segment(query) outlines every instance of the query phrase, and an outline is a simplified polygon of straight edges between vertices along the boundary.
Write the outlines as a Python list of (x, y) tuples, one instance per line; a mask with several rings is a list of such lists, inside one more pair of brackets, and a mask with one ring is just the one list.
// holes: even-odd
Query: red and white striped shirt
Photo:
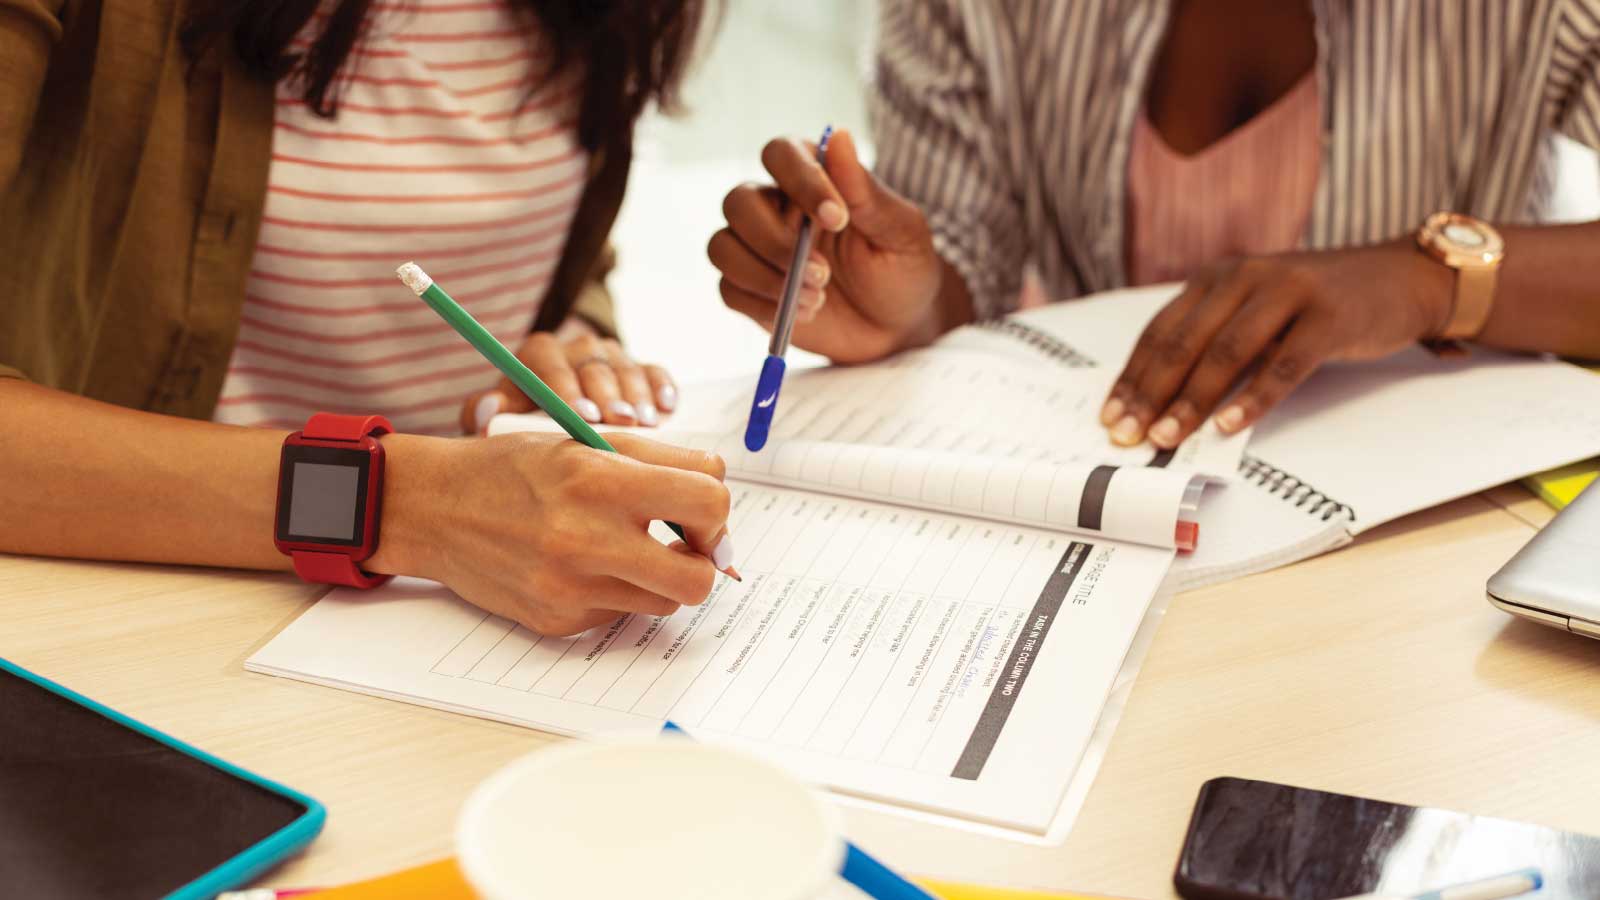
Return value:
[(314, 117), (291, 90), (280, 84), (263, 222), (246, 290), (239, 334), (215, 417), (220, 422), (296, 429), (317, 411), (384, 414), (403, 432), (456, 433), (460, 405), (470, 393), (494, 385), (498, 373), (395, 278), (395, 266), (413, 258), (504, 343), (515, 348), (528, 332), (559, 258), (586, 178), (588, 159), (575, 134), (581, 79), (567, 72), (536, 85), (551, 52), (537, 23), (514, 14), (503, 0), (410, 0), (373, 3), (368, 31), (343, 67), (337, 117)]

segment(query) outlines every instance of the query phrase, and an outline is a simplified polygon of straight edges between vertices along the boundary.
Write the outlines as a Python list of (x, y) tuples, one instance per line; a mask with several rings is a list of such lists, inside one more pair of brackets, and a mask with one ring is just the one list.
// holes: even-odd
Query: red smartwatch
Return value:
[(274, 539), (278, 550), (292, 558), (296, 573), (305, 581), (368, 588), (385, 583), (391, 576), (367, 573), (358, 566), (377, 550), (384, 479), (384, 449), (376, 438), (394, 430), (383, 416), (354, 416), (319, 413), (311, 417), (302, 431), (287, 436), (281, 450)]

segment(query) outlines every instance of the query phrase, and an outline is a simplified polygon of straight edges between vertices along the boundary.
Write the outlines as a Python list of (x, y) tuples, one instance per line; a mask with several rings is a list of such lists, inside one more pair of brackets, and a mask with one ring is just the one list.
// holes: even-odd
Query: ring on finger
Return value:
[(580, 370), (592, 364), (603, 364), (611, 367), (612, 362), (609, 356), (604, 352), (591, 354), (577, 361), (572, 364), (572, 369), (576, 371)]

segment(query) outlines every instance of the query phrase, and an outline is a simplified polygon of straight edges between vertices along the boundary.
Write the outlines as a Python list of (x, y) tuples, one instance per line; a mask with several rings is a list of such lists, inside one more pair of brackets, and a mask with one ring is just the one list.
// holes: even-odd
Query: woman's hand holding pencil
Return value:
[[(558, 422), (572, 440), (548, 434), (513, 434), (468, 442), (394, 435), (386, 440), (391, 484), (407, 487), (384, 492), (384, 539), (369, 563), (370, 571), (419, 575), (446, 583), (467, 601), (547, 635), (571, 635), (628, 613), (667, 615), (707, 598), (719, 570), (738, 580), (727, 523), (731, 502), (721, 457), (616, 434), (612, 444), (412, 262), (398, 268), (398, 277), (532, 402)], [(682, 539), (669, 547), (647, 533), (653, 520), (662, 520)]]
[[(443, 582), (470, 603), (545, 635), (574, 635), (625, 614), (666, 615), (707, 598), (720, 568), (729, 568), (733, 549), (726, 527), (730, 501), (721, 457), (624, 435), (612, 436), (617, 453), (602, 453), (555, 434), (523, 433), (476, 440), (454, 440), (397, 435), (386, 438), (390, 476), (385, 496), (383, 541), (371, 563), (375, 570), (410, 574)], [(670, 517), (681, 526), (687, 539), (666, 546), (648, 533), (651, 521)]]

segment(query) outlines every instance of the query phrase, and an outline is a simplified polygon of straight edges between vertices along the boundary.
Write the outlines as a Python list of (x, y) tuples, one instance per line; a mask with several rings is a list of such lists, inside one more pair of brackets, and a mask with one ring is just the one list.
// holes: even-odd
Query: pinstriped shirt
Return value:
[[(1170, 11), (1167, 0), (884, 0), (871, 113), (881, 179), (925, 209), (938, 251), (965, 277), (980, 318), (1015, 309), (1023, 271), (1032, 265), (1053, 299), (1124, 286), (1130, 138)], [(1376, 242), (1409, 233), (1431, 212), (1448, 209), (1503, 223), (1536, 222), (1552, 186), (1552, 135), (1561, 133), (1600, 149), (1600, 0), (1313, 0), (1318, 58), (1315, 71), (1322, 103), (1320, 172), (1302, 247), (1320, 249)]]

